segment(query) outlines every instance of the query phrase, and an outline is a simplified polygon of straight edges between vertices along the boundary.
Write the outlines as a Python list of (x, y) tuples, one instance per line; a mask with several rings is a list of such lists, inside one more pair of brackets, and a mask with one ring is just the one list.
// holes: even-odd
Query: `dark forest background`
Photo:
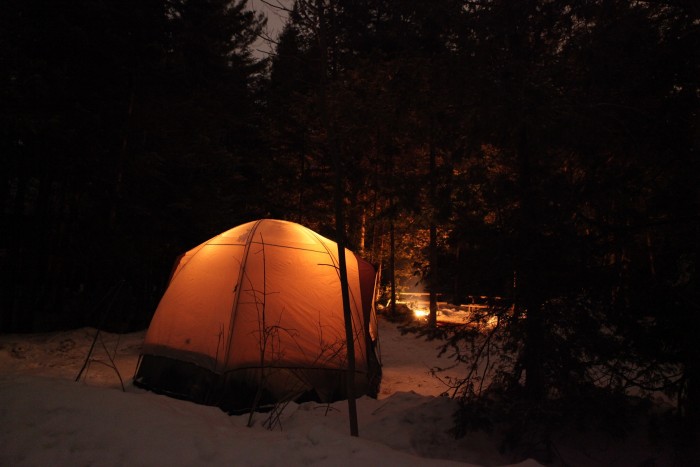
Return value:
[[(534, 402), (555, 396), (587, 401), (603, 385), (610, 396), (630, 389), (667, 391), (686, 420), (700, 417), (700, 372), (698, 286), (700, 99), (700, 4), (694, 0), (518, 0), (296, 0), (272, 56), (263, 59), (253, 53), (265, 19), (246, 9), (244, 0), (5, 0), (0, 8), (0, 172), (2, 176), (0, 238), (1, 332), (35, 332), (90, 325), (121, 331), (146, 328), (165, 286), (175, 257), (227, 228), (262, 217), (293, 220), (335, 239), (333, 158), (340, 160), (348, 245), (386, 271), (459, 303), (472, 295), (508, 298), (510, 314), (497, 316), (506, 331), (504, 348), (517, 355), (517, 364), (502, 384)], [(451, 343), (474, 342), (474, 336), (453, 334)], [(604, 385), (594, 370), (606, 367)]]

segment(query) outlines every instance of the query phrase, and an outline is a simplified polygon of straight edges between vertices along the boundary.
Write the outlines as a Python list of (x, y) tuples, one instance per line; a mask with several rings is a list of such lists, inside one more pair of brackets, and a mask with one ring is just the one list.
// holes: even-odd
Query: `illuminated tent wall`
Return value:
[[(347, 397), (345, 332), (336, 243), (298, 224), (284, 221), (264, 219), (241, 225), (218, 235), (182, 255), (175, 267), (168, 287), (159, 304), (147, 332), (134, 381), (139, 386), (158, 392), (233, 411), (286, 400), (316, 400), (327, 402)], [(377, 328), (373, 305), (375, 274), (373, 266), (346, 250), (356, 360), (355, 395), (376, 395), (381, 375), (375, 348), (377, 341)]]

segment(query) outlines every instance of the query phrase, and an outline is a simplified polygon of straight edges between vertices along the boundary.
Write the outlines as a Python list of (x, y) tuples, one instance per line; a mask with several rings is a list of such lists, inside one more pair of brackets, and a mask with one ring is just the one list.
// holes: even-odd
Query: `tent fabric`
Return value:
[[(342, 299), (338, 269), (337, 244), (307, 228), (292, 222), (264, 219), (235, 227), (197, 246), (179, 257), (172, 273), (170, 282), (156, 310), (146, 335), (135, 383), (149, 389), (208, 404), (242, 409), (263, 396), (270, 401), (303, 397), (324, 401), (336, 400), (347, 396), (344, 384), (347, 360)], [(346, 254), (356, 365), (356, 395), (377, 392), (379, 364), (374, 351), (377, 337), (376, 318), (373, 306), (375, 272), (373, 266), (346, 249)]]

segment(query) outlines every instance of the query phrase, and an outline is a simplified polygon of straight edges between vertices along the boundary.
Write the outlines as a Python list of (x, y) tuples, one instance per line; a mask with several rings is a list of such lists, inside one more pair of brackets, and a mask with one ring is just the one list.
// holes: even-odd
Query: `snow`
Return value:
[[(145, 332), (122, 335), (101, 333), (79, 382), (75, 382), (97, 333), (89, 328), (46, 334), (0, 335), (0, 461), (0, 465), (27, 466), (63, 465), (130, 466), (186, 465), (309, 466), (337, 466), (378, 465), (386, 466), (513, 465), (532, 467), (541, 465), (532, 460), (510, 459), (498, 452), (496, 441), (477, 433), (458, 440), (449, 434), (456, 402), (442, 395), (447, 386), (430, 372), (431, 367), (449, 367), (453, 362), (436, 357), (439, 343), (399, 333), (395, 324), (380, 320), (380, 335), (384, 377), (378, 399), (364, 397), (358, 400), (359, 437), (350, 437), (346, 400), (330, 404), (307, 403), (286, 405), (278, 423), (271, 430), (264, 427), (269, 414), (255, 413), (253, 427), (247, 427), (248, 415), (229, 416), (217, 408), (199, 405), (144, 391), (131, 384)], [(444, 376), (460, 374), (460, 368), (453, 368)], [(125, 381), (123, 392), (119, 375)]]

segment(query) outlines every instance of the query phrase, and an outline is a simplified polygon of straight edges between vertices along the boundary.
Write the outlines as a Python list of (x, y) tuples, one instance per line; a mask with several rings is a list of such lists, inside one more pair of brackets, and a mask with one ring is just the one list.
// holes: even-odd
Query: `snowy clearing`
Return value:
[[(74, 381), (84, 363), (95, 336), (95, 330), (86, 328), (65, 332), (24, 335), (0, 335), (0, 431), (0, 465), (27, 466), (63, 465), (128, 466), (184, 465), (309, 466), (420, 466), (461, 465), (534, 467), (541, 464), (529, 459), (518, 459), (499, 453), (497, 439), (476, 433), (457, 440), (449, 434), (456, 402), (441, 395), (448, 388), (430, 372), (431, 367), (449, 367), (453, 362), (436, 356), (439, 343), (399, 333), (395, 325), (380, 318), (380, 334), (384, 376), (378, 400), (365, 397), (358, 400), (359, 438), (349, 436), (347, 402), (288, 404), (272, 431), (263, 427), (267, 414), (256, 414), (254, 426), (247, 428), (248, 415), (229, 416), (217, 408), (198, 405), (147, 392), (130, 385), (145, 332), (122, 335), (100, 333), (90, 361), (78, 384)], [(628, 443), (621, 452), (597, 443), (571, 455), (572, 465), (637, 465), (653, 456), (653, 448)], [(107, 354), (109, 350), (124, 382), (125, 392)], [(446, 375), (459, 376), (460, 368), (453, 368)]]

